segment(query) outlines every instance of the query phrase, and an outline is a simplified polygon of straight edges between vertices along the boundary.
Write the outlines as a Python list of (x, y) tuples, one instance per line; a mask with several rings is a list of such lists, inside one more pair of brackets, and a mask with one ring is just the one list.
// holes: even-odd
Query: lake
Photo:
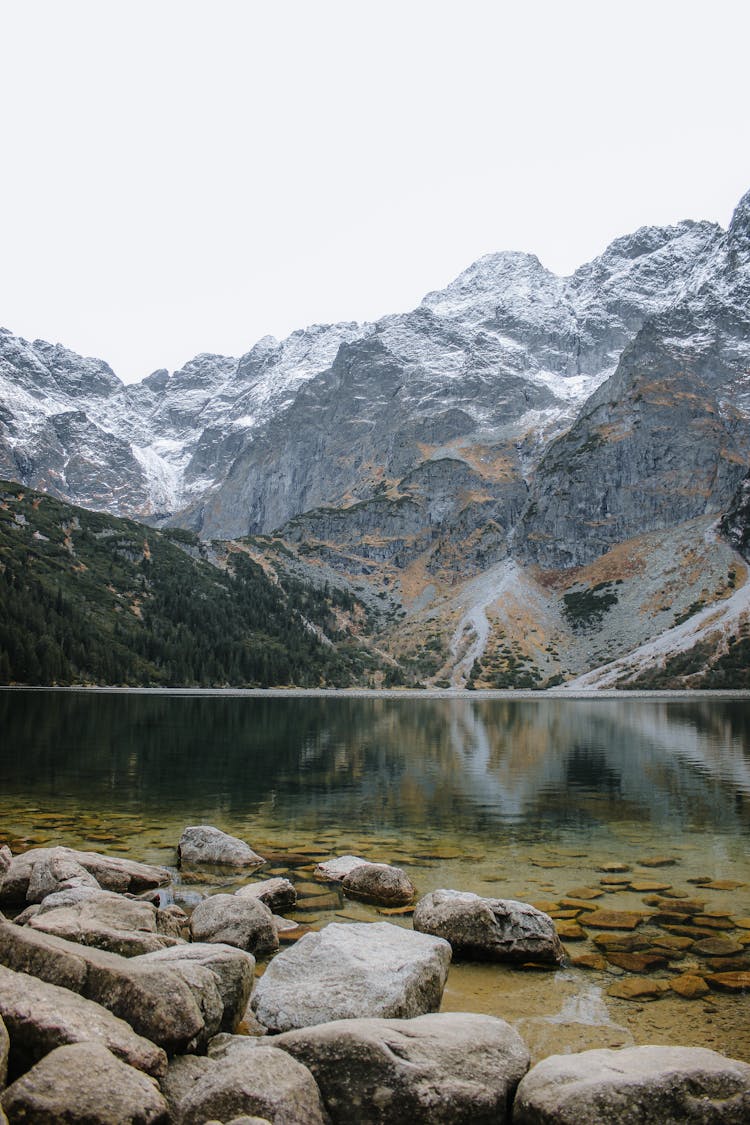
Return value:
[[(555, 913), (567, 913), (559, 900), (582, 888), (598, 893), (597, 908), (664, 912), (653, 896), (699, 902), (688, 922), (750, 951), (750, 702), (733, 699), (535, 699), (289, 697), (14, 691), (0, 691), (0, 839), (15, 851), (56, 842), (174, 866), (176, 843), (185, 824), (210, 823), (245, 839), (260, 853), (273, 853), (271, 870), (289, 875), (301, 889), (297, 918), (317, 927), (333, 920), (383, 920), (374, 907), (323, 895), (311, 882), (312, 865), (319, 859), (349, 852), (404, 867), (421, 894), (444, 886), (535, 903)], [(516, 1023), (536, 1054), (619, 1043), (668, 1042), (710, 1046), (750, 1062), (750, 995), (713, 991), (690, 1001), (670, 990), (628, 1000), (609, 994), (612, 986), (640, 975), (599, 961), (592, 969), (568, 964), (555, 973), (458, 963), (451, 968), (443, 1009), (490, 1012)], [(668, 982), (687, 973), (716, 973), (743, 967), (743, 952), (718, 959), (675, 948), (648, 980)], [(191, 883), (175, 871), (174, 899), (189, 908), (206, 891), (240, 884), (230, 877), (207, 885)], [(571, 958), (602, 953), (585, 927), (583, 940), (564, 941)], [(638, 931), (648, 943), (678, 932), (657, 927), (646, 918)], [(618, 885), (599, 868), (622, 862), (630, 869)], [(388, 919), (409, 926), (408, 916)]]

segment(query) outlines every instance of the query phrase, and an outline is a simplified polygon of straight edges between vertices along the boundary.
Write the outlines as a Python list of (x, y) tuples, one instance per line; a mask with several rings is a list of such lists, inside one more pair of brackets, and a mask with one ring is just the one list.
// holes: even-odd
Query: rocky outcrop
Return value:
[(553, 922), (547, 915), (528, 904), (509, 900), (483, 898), (472, 893), (438, 889), (417, 902), (412, 922), (416, 930), (438, 936), (450, 942), (454, 953), (465, 957), (516, 963), (532, 962), (557, 966), (564, 960), (564, 951)]
[[(11, 1037), (12, 1046), (11, 1065), (16, 1074), (24, 1072), (55, 1048), (72, 1043), (87, 1042), (100, 1043), (125, 1063), (158, 1078), (166, 1073), (167, 1060), (164, 1051), (145, 1038), (136, 1034), (128, 1022), (117, 1017), (105, 1008), (67, 989), (50, 984), (24, 973), (17, 973), (0, 965), (0, 1014)], [(4, 1084), (0, 1073), (0, 1087)]]
[(438, 1010), (450, 962), (450, 945), (441, 939), (415, 933), (387, 923), (366, 924), (330, 924), (320, 931), (306, 934), (292, 947), (283, 951), (274, 958), (259, 981), (252, 999), (252, 1006), (259, 1021), (271, 1031), (282, 1031), (337, 1019), (370, 1016), (407, 1018)]
[(32, 1121), (37, 1125), (61, 1125), (65, 1123), (84, 1122), (88, 1125), (168, 1125), (168, 1108), (155, 1080), (121, 1061), (102, 1045), (91, 1043), (77, 1043), (56, 1048), (6, 1090), (0, 1099), (0, 1103), (11, 1122)]
[(221, 1036), (209, 1049), (209, 1056), (201, 1058), (181, 1057), (171, 1064), (163, 1088), (171, 1113), (171, 1120), (181, 1125), (202, 1125), (212, 1119), (226, 1122), (248, 1116), (259, 1116), (284, 1125), (327, 1125), (327, 1118), (315, 1080), (309, 1070), (284, 1051), (246, 1037)]
[(319, 1086), (333, 1125), (347, 1125), (355, 1119), (359, 1125), (432, 1125), (441, 1121), (456, 1125), (488, 1125), (510, 1121), (510, 1108), (516, 1087), (528, 1068), (529, 1054), (519, 1035), (505, 1021), (493, 1017), (462, 1013), (444, 1013), (403, 1020), (361, 1019), (338, 1021), (285, 1033), (274, 1040), (275, 1045), (288, 1052), (310, 1069)]
[(197, 998), (182, 976), (165, 965), (140, 963), (136, 960), (93, 949), (7, 922), (0, 922), (0, 963), (17, 972), (27, 973), (49, 983), (70, 989), (100, 1004), (130, 1024), (135, 1031), (170, 1053), (185, 1050), (199, 1042), (206, 1034), (206, 1023), (200, 1005), (213, 987), (219, 1016), (213, 1032), (217, 1031), (223, 1009), (213, 973), (199, 965), (195, 965)]
[(31, 900), (27, 898), (32, 877), (37, 864), (41, 863), (46, 873), (55, 865), (66, 859), (85, 869), (94, 879), (100, 888), (119, 893), (131, 893), (135, 894), (165, 885), (170, 881), (169, 873), (165, 869), (120, 858), (66, 848), (39, 848), (14, 856), (0, 884), (0, 905), (17, 906)]
[(330, 882), (340, 882), (359, 866), (369, 864), (367, 860), (357, 856), (345, 855), (318, 863), (314, 870), (314, 878)]
[(203, 864), (236, 867), (256, 867), (266, 862), (247, 843), (212, 826), (202, 825), (185, 827), (178, 845), (178, 855), (181, 866), (190, 866)]
[[(64, 892), (59, 892), (46, 898), (28, 923), (31, 928), (91, 947), (105, 950), (128, 957), (170, 947), (183, 941), (170, 915), (160, 911), (151, 903), (128, 898), (112, 893), (86, 887), (84, 897), (77, 901), (66, 902)], [(164, 934), (165, 929), (173, 932)]]
[(593, 1050), (570, 1056), (552, 1055), (533, 1067), (519, 1085), (513, 1112), (514, 1125), (601, 1125), (605, 1122), (638, 1121), (640, 1125), (710, 1125), (742, 1125), (750, 1115), (750, 1065), (730, 1059), (704, 1048), (644, 1046), (615, 1050)]
[(270, 952), (278, 948), (278, 939), (271, 912), (265, 904), (253, 898), (224, 894), (217, 894), (208, 897), (196, 906), (191, 917), (191, 929), (193, 940), (198, 942), (221, 943), (255, 954)]

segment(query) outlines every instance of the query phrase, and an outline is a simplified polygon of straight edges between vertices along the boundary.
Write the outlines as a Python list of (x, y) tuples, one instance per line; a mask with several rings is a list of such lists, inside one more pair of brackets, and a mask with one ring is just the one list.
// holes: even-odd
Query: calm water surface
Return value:
[[(740, 701), (540, 700), (189, 697), (0, 691), (0, 837), (16, 850), (52, 842), (116, 852), (173, 867), (177, 840), (184, 824), (207, 822), (244, 837), (259, 851), (296, 852), (290, 860), (275, 856), (273, 869), (290, 874), (310, 899), (295, 916), (317, 926), (333, 920), (378, 918), (374, 908), (342, 900), (316, 905), (310, 865), (323, 856), (352, 852), (405, 867), (421, 893), (444, 886), (550, 904), (580, 886), (598, 887), (603, 863), (623, 860), (644, 878), (656, 878), (736, 920), (750, 918), (750, 704)], [(700, 1001), (685, 1001), (673, 994), (652, 1003), (634, 1003), (607, 996), (614, 973), (569, 968), (542, 974), (491, 966), (453, 966), (443, 1008), (488, 1011), (518, 1023), (536, 1052), (622, 1042), (694, 1042), (750, 1059), (750, 997), (715, 993)], [(615, 909), (648, 909), (634, 891), (608, 890), (597, 905)], [(210, 887), (188, 885), (175, 873), (175, 897), (189, 908)], [(701, 890), (688, 880), (708, 877), (744, 884), (731, 890)], [(647, 868), (638, 862), (659, 855), (675, 860), (668, 868)], [(595, 950), (587, 940), (566, 946), (572, 955)], [(678, 965), (656, 974), (666, 980), (678, 971)], [(735, 941), (750, 929), (729, 929)]]

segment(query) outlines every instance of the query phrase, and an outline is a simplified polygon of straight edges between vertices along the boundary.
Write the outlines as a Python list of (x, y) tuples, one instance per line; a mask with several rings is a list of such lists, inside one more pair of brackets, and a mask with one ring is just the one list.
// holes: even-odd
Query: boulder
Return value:
[(207, 864), (212, 865), (226, 865), (238, 867), (260, 866), (266, 860), (254, 851), (247, 843), (212, 826), (201, 825), (185, 827), (178, 845), (178, 857), (181, 865)]
[(295, 906), (297, 899), (297, 893), (291, 881), (282, 877), (274, 877), (245, 885), (234, 892), (237, 897), (259, 900), (273, 912)]
[[(100, 1005), (69, 990), (0, 966), (0, 1015), (10, 1033), (12, 1046), (11, 1067), (14, 1073), (23, 1073), (56, 1047), (79, 1042), (99, 1042), (122, 1061), (157, 1078), (166, 1072), (167, 1059), (164, 1051), (148, 1040), (136, 1034), (130, 1025)], [(0, 1064), (0, 1087), (4, 1078)]]
[(84, 867), (71, 857), (67, 849), (60, 847), (49, 850), (48, 854), (33, 865), (26, 894), (26, 900), (29, 904), (40, 903), (49, 895), (61, 890), (65, 890), (75, 887), (86, 887), (96, 890), (101, 890), (99, 883)]
[(166, 963), (178, 971), (185, 962), (195, 962), (214, 973), (223, 1007), (223, 1013), (220, 1026), (222, 1031), (233, 1031), (245, 1013), (254, 980), (255, 958), (247, 952), (225, 944), (195, 942), (147, 954), (137, 960), (146, 963)]
[(514, 1106), (513, 1125), (606, 1125), (627, 1121), (647, 1125), (739, 1125), (750, 1121), (750, 1065), (702, 1048), (658, 1046), (641, 1046), (615, 1050), (603, 1049), (586, 1051), (576, 1055), (552, 1055), (533, 1067), (519, 1085)]
[(31, 850), (13, 857), (0, 885), (0, 904), (19, 906), (25, 903), (33, 871), (37, 863), (46, 862), (53, 851), (59, 859), (63, 855), (79, 865), (92, 875), (101, 888), (119, 893), (138, 893), (170, 883), (170, 874), (166, 869), (116, 857), (66, 848), (41, 848)]
[(257, 984), (251, 1004), (260, 1022), (272, 1031), (284, 1031), (334, 1020), (364, 1017), (409, 1018), (437, 1010), (440, 1004), (451, 958), (450, 945), (445, 941), (383, 922), (368, 924), (330, 924), (318, 932), (310, 932), (274, 958)]
[(310, 1071), (284, 1051), (247, 1037), (221, 1036), (221, 1042), (208, 1058), (176, 1059), (170, 1066), (163, 1088), (174, 1121), (184, 1125), (202, 1125), (211, 1118), (224, 1122), (248, 1115), (260, 1115), (279, 1125), (324, 1125), (327, 1121), (319, 1090)]
[(229, 894), (217, 894), (208, 897), (196, 906), (191, 917), (191, 929), (193, 940), (197, 942), (223, 943), (255, 954), (277, 950), (279, 942), (271, 911), (261, 902), (252, 898), (242, 898)]
[(314, 877), (320, 880), (332, 882), (340, 882), (358, 866), (365, 865), (369, 862), (361, 857), (346, 855), (319, 863), (314, 870)]
[(2, 878), (10, 866), (13, 857), (9, 847), (6, 845), (0, 846), (0, 879)]
[(441, 937), (449, 941), (455, 953), (471, 958), (516, 963), (532, 962), (559, 966), (564, 959), (564, 950), (552, 920), (548, 915), (525, 903), (509, 900), (483, 898), (473, 893), (450, 890), (437, 890), (421, 899), (414, 908), (413, 925), (416, 931)]
[(367, 1019), (342, 1020), (284, 1033), (274, 1040), (274, 1045), (288, 1052), (309, 1068), (316, 1079), (333, 1125), (420, 1125), (446, 1122), (452, 1125), (497, 1125), (510, 1120), (510, 1107), (516, 1087), (529, 1067), (529, 1053), (518, 1033), (503, 1020), (490, 1016), (464, 1013), (428, 1014), (407, 1020)]
[(342, 879), (342, 890), (349, 897), (386, 906), (402, 906), (412, 902), (416, 894), (415, 886), (401, 868), (385, 864), (366, 863), (358, 865)]
[[(190, 1049), (206, 1037), (206, 1025), (201, 1010), (201, 996), (195, 997), (186, 980), (169, 965), (148, 964), (70, 942), (58, 937), (2, 921), (0, 925), (0, 964), (72, 990), (102, 1005), (129, 1023), (136, 1032), (160, 1046), (169, 1053)], [(214, 975), (199, 965), (195, 969), (206, 975), (200, 989), (203, 993), (216, 985)], [(216, 1005), (220, 1008), (221, 1002), (216, 988)]]
[[(28, 922), (29, 927), (75, 942), (126, 956), (148, 953), (182, 942), (181, 938), (159, 932), (160, 912), (151, 903), (96, 889), (85, 888), (82, 895), (78, 890), (64, 891), (48, 896)], [(57, 905), (64, 900), (67, 905)], [(175, 928), (173, 923), (166, 928)], [(165, 920), (171, 920), (167, 914)]]
[(0, 1092), (5, 1086), (7, 1077), (9, 1050), (9, 1036), (2, 1016), (0, 1014)]
[(0, 1099), (3, 1109), (12, 1122), (32, 1122), (36, 1125), (63, 1125), (68, 1122), (88, 1125), (168, 1125), (168, 1108), (155, 1080), (119, 1060), (102, 1045), (93, 1043), (77, 1043), (56, 1048), (8, 1088)]

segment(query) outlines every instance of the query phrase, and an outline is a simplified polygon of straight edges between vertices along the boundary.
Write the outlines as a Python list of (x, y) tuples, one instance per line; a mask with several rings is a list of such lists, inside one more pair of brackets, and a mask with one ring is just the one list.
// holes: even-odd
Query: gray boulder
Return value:
[(342, 879), (342, 890), (347, 896), (368, 902), (391, 906), (401, 906), (412, 902), (416, 895), (416, 888), (402, 869), (391, 865), (376, 863), (359, 864)]
[(413, 924), (415, 930), (441, 937), (449, 941), (455, 954), (471, 958), (516, 963), (532, 962), (554, 965), (561, 964), (565, 956), (563, 947), (550, 917), (526, 903), (509, 900), (483, 898), (473, 893), (450, 890), (438, 890), (427, 895), (418, 902), (414, 911)]
[(268, 906), (270, 910), (274, 912), (292, 907), (297, 903), (297, 894), (294, 886), (289, 879), (281, 877), (274, 877), (245, 885), (234, 892), (237, 897), (257, 900)]
[(343, 1020), (285, 1033), (274, 1039), (274, 1045), (288, 1052), (310, 1069), (318, 1084), (333, 1125), (420, 1125), (499, 1125), (510, 1120), (510, 1107), (517, 1085), (529, 1067), (529, 1053), (519, 1035), (505, 1021), (489, 1016), (461, 1013), (430, 1014), (407, 1020), (363, 1019)]
[(74, 942), (126, 956), (148, 953), (177, 944), (182, 938), (159, 932), (160, 927), (180, 931), (168, 913), (162, 919), (157, 908), (149, 902), (124, 897), (115, 893), (87, 888), (56, 892), (44, 899), (39, 910), (27, 921), (30, 927)]
[(0, 905), (20, 906), (26, 902), (29, 885), (36, 863), (47, 861), (53, 851), (59, 858), (63, 855), (85, 869), (96, 881), (101, 888), (119, 893), (140, 893), (169, 883), (170, 875), (166, 869), (116, 857), (66, 848), (39, 848), (14, 856), (0, 883)]
[[(130, 1025), (100, 1005), (68, 990), (0, 966), (0, 1014), (11, 1036), (13, 1072), (23, 1073), (56, 1047), (79, 1042), (99, 1042), (122, 1061), (157, 1078), (166, 1072), (167, 1060), (164, 1051), (148, 1040), (136, 1034)], [(3, 1086), (3, 1069), (0, 1061), (0, 1086)]]
[(222, 1036), (216, 1050), (211, 1045), (209, 1057), (175, 1059), (171, 1064), (162, 1088), (169, 1104), (172, 1120), (180, 1125), (202, 1125), (212, 1119), (225, 1122), (248, 1115), (265, 1117), (276, 1125), (328, 1125), (318, 1086), (309, 1070), (283, 1051), (248, 1037)]
[(215, 975), (223, 1007), (223, 1014), (220, 1026), (221, 1031), (233, 1031), (246, 1010), (254, 979), (255, 959), (250, 953), (225, 944), (195, 942), (147, 954), (137, 960), (144, 963), (165, 963), (178, 971), (185, 962), (196, 962)]
[(12, 1122), (32, 1122), (36, 1125), (60, 1125), (64, 1123), (79, 1123), (83, 1125), (168, 1125), (168, 1108), (155, 1080), (115, 1058), (103, 1045), (91, 1043), (78, 1043), (56, 1048), (8, 1088), (0, 1099), (4, 1111)]
[(368, 860), (352, 855), (345, 855), (317, 864), (314, 870), (314, 878), (331, 882), (339, 882), (359, 866), (368, 864)]
[(247, 843), (212, 826), (206, 825), (185, 827), (178, 845), (178, 855), (181, 865), (226, 865), (240, 867), (259, 866), (265, 862), (264, 858), (256, 853)]
[(10, 866), (13, 857), (9, 847), (6, 845), (0, 846), (0, 878), (2, 878)]
[(71, 857), (67, 849), (61, 847), (50, 849), (48, 854), (33, 865), (26, 894), (26, 900), (29, 904), (40, 903), (49, 895), (62, 890), (84, 887), (99, 891), (100, 886), (96, 879), (84, 867)]
[(255, 954), (277, 950), (279, 942), (271, 911), (261, 902), (252, 898), (242, 898), (229, 894), (216, 894), (208, 897), (196, 906), (191, 917), (191, 929), (193, 940), (198, 942), (223, 943)]
[(356, 924), (330, 924), (319, 931), (306, 934), (297, 943), (274, 958), (257, 984), (251, 1004), (261, 1024), (273, 1031), (284, 1031), (334, 1020), (365, 1017), (408, 1018), (437, 1010), (440, 1004), (451, 958), (448, 942), (387, 923)]
[(642, 1125), (745, 1125), (750, 1119), (750, 1065), (702, 1048), (658, 1046), (640, 1046), (618, 1050), (598, 1049), (571, 1055), (552, 1055), (533, 1067), (519, 1085), (513, 1112), (514, 1125), (613, 1125), (632, 1121)]
[(49, 983), (68, 988), (102, 1005), (129, 1023), (136, 1032), (160, 1046), (169, 1054), (190, 1049), (206, 1038), (206, 1025), (201, 1009), (202, 996), (213, 987), (216, 991), (216, 1005), (220, 1008), (221, 1003), (213, 974), (197, 964), (195, 971), (205, 974), (197, 999), (187, 981), (169, 965), (145, 964), (107, 952), (72, 943), (60, 938), (3, 921), (0, 925), (0, 963), (18, 972), (25, 972)]
[(2, 1016), (0, 1014), (0, 1091), (4, 1088), (6, 1083), (7, 1075), (9, 1051), (9, 1036)]

